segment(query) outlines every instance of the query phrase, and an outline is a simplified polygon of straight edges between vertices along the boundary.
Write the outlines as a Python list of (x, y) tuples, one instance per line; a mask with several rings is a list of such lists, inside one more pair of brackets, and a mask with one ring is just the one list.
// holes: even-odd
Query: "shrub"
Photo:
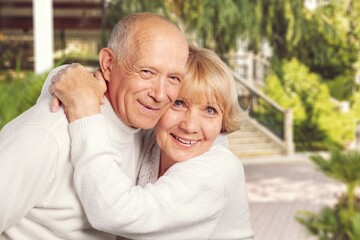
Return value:
[(339, 197), (336, 204), (332, 207), (326, 206), (321, 209), (319, 213), (316, 213), (308, 211), (299, 211), (295, 217), (297, 221), (307, 228), (310, 233), (317, 236), (321, 240), (356, 240), (360, 239), (360, 198), (354, 194), (356, 187), (360, 185), (360, 152), (355, 150), (343, 152), (339, 150), (332, 150), (331, 155), (329, 159), (325, 159), (319, 155), (310, 157), (311, 159), (322, 172), (326, 175), (345, 184), (348, 190), (343, 195)]
[(283, 63), (280, 73), (271, 75), (267, 79), (267, 84), (266, 93), (279, 104), (285, 108), (292, 108), (294, 113), (294, 138), (297, 150), (323, 150), (332, 145), (342, 147), (347, 143), (352, 140), (354, 128), (354, 119), (352, 114), (344, 114), (338, 111), (335, 104), (331, 100), (331, 96), (328, 87), (321, 82), (321, 78), (317, 75), (310, 72), (308, 68), (295, 59)]
[(8, 71), (4, 73), (4, 80), (0, 81), (0, 93), (1, 91), (0, 100), (0, 129), (8, 122), (29, 108), (34, 105), (39, 95), (44, 81), (48, 73), (37, 75), (31, 72), (16, 71), (12, 72)]

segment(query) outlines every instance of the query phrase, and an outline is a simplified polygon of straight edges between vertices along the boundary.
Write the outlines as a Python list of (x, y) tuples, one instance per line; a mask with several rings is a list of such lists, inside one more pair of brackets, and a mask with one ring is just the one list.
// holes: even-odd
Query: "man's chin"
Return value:
[(144, 130), (154, 128), (158, 121), (159, 120), (155, 121), (154, 120), (150, 121), (149, 120), (147, 121), (138, 121), (134, 122), (133, 127), (135, 128), (146, 129)]

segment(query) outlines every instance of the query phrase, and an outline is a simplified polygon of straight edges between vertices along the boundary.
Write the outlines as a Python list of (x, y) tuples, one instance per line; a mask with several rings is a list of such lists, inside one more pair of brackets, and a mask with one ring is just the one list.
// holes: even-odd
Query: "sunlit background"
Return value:
[[(64, 63), (80, 62), (92, 70), (98, 67), (98, 50), (105, 46), (110, 29), (122, 17), (130, 13), (140, 11), (155, 12), (172, 19), (183, 31), (191, 43), (214, 50), (233, 70), (237, 85), (239, 103), (245, 109), (250, 109), (250, 115), (240, 130), (229, 135), (229, 148), (245, 163), (250, 201), (254, 224), (260, 240), (301, 240), (297, 233), (311, 229), (315, 240), (327, 231), (318, 229), (310, 224), (330, 226), (331, 232), (325, 239), (332, 239), (331, 234), (349, 228), (354, 238), (343, 237), (335, 239), (360, 239), (360, 226), (359, 199), (355, 197), (355, 213), (350, 212), (348, 217), (338, 217), (341, 208), (349, 209), (347, 201), (351, 193), (347, 190), (355, 185), (355, 190), (360, 182), (360, 164), (350, 164), (346, 157), (336, 155), (334, 159), (350, 169), (342, 169), (331, 161), (333, 174), (328, 174), (327, 170), (317, 171), (319, 163), (311, 161), (311, 154), (324, 153), (329, 158), (328, 151), (334, 149), (342, 152), (359, 151), (360, 144), (360, 1), (355, 0), (141, 0), (0, 0), (0, 128), (34, 104), (38, 96), (47, 73), (53, 67)], [(325, 224), (319, 213), (317, 221), (307, 218), (308, 224), (294, 220), (298, 208), (319, 211), (322, 206), (335, 206), (332, 214), (326, 215)], [(271, 221), (272, 211), (282, 211), (281, 205), (292, 208), (280, 223)], [(276, 224), (285, 225), (274, 232), (267, 233)], [(340, 178), (341, 174), (348, 176), (353, 171), (352, 180)], [(285, 233), (286, 223), (291, 230)], [(336, 216), (339, 223), (330, 218)], [(293, 204), (300, 201), (301, 205)]]

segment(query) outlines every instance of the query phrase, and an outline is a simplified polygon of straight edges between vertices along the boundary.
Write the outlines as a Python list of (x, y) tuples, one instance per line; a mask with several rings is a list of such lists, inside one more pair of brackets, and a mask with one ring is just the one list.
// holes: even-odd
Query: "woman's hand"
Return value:
[(106, 84), (99, 69), (95, 74), (90, 73), (87, 69), (78, 63), (74, 63), (59, 71), (52, 79), (51, 85), (49, 87), (49, 91), (53, 98), (51, 104), (51, 111), (54, 112), (58, 111), (60, 104), (64, 105), (65, 112), (69, 121), (71, 122), (81, 118), (100, 113), (100, 107), (104, 102), (104, 94), (106, 91)]

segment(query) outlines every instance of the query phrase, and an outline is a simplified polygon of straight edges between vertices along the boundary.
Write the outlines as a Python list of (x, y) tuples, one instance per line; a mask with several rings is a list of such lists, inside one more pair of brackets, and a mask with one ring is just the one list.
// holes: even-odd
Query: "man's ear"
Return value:
[(106, 81), (110, 81), (110, 77), (113, 66), (116, 62), (116, 60), (115, 56), (112, 51), (108, 48), (102, 48), (99, 54), (99, 60), (100, 66), (103, 76)]

